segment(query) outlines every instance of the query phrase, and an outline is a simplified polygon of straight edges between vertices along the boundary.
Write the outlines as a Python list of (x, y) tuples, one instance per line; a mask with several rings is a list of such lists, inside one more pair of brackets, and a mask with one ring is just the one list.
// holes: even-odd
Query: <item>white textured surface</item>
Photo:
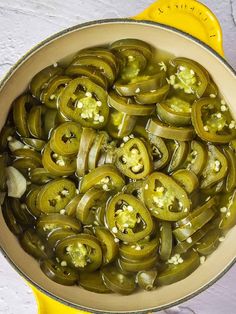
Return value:
[[(64, 1), (56, 0), (0, 0), (0, 77), (31, 47), (48, 36), (67, 27), (83, 22), (91, 20), (114, 17), (125, 17), (134, 15), (142, 10), (154, 0), (68, 0)], [(223, 278), (206, 291), (189, 301), (177, 307), (165, 311), (165, 313), (174, 314), (188, 314), (192, 313), (203, 314), (236, 314), (236, 266), (234, 266)], [(35, 301), (31, 291), (20, 277), (9, 265), (2, 255), (0, 255), (0, 314), (16, 314), (20, 313), (29, 314), (33, 314), (37, 313)], [(236, 0), (204, 0), (203, 2), (211, 8), (218, 17), (223, 28), (225, 49), (227, 58), (231, 64), (236, 68)]]

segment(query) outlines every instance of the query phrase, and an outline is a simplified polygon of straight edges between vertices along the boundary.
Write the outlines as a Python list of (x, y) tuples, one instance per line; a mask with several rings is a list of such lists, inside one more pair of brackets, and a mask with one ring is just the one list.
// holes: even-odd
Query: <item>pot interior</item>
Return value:
[[(81, 49), (97, 45), (103, 45), (122, 38), (137, 38), (145, 41), (156, 47), (176, 55), (193, 59), (199, 62), (209, 71), (232, 110), (234, 117), (236, 117), (236, 108), (235, 104), (236, 94), (236, 76), (225, 63), (211, 51), (183, 34), (156, 24), (123, 20), (115, 20), (98, 23), (92, 23), (66, 31), (44, 43), (25, 56), (4, 81), (0, 90), (0, 102), (1, 106), (0, 127), (4, 124), (9, 108), (13, 100), (26, 89), (33, 76), (40, 70)], [(236, 256), (235, 240), (236, 236), (236, 227), (231, 230), (219, 247), (191, 276), (184, 280), (168, 286), (159, 288), (151, 292), (141, 291), (129, 296), (121, 296), (116, 294), (104, 295), (96, 294), (77, 287), (65, 287), (48, 280), (41, 271), (37, 262), (22, 250), (15, 237), (8, 229), (0, 212), (0, 245), (11, 260), (22, 273), (34, 283), (51, 294), (73, 305), (104, 312), (123, 312), (149, 310), (169, 305), (195, 293), (211, 282), (229, 266)]]

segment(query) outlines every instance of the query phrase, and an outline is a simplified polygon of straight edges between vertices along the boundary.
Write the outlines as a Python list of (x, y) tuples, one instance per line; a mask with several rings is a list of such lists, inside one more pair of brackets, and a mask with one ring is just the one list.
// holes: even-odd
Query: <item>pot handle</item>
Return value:
[(38, 308), (38, 314), (89, 314), (89, 313), (84, 311), (75, 309), (65, 305), (55, 300), (41, 292), (37, 289), (35, 287), (31, 286), (31, 290), (32, 289), (35, 296)]
[(222, 56), (224, 56), (223, 45), (222, 30), (218, 20), (211, 10), (203, 4), (195, 0), (158, 0), (152, 4), (142, 12), (132, 18), (139, 20), (148, 20), (164, 24), (170, 26), (174, 27), (185, 32), (202, 41), (212, 48)]

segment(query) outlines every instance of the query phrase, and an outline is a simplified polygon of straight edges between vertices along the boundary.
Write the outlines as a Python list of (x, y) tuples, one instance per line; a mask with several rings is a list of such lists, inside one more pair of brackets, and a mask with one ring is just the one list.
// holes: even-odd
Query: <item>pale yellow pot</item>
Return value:
[[(102, 20), (76, 26), (55, 35), (41, 43), (22, 58), (10, 71), (2, 81), (0, 87), (0, 102), (1, 106), (0, 127), (3, 125), (12, 101), (26, 89), (33, 76), (40, 70), (66, 56), (86, 47), (106, 44), (122, 38), (137, 38), (145, 41), (156, 47), (176, 55), (193, 59), (201, 63), (210, 73), (222, 92), (234, 115), (236, 118), (236, 75), (228, 64), (219, 54), (223, 54), (222, 46), (221, 29), (214, 15), (203, 5), (191, 0), (186, 1), (160, 0), (135, 18), (152, 20), (171, 25), (188, 32), (204, 41), (214, 49), (207, 46), (200, 41), (176, 29), (152, 22), (136, 21), (129, 19)], [(39, 301), (39, 310), (41, 314), (79, 313), (78, 309), (95, 312), (110, 313), (136, 313), (162, 309), (184, 301), (206, 288), (222, 275), (234, 263), (236, 256), (236, 228), (232, 229), (227, 235), (225, 240), (215, 252), (190, 277), (169, 286), (159, 288), (151, 292), (140, 291), (130, 296), (121, 296), (116, 294), (102, 295), (89, 292), (78, 287), (65, 287), (48, 280), (41, 271), (37, 262), (22, 250), (15, 237), (8, 229), (0, 212), (0, 246), (10, 262), (33, 286)], [(57, 300), (69, 306), (62, 305), (40, 293), (38, 289)]]

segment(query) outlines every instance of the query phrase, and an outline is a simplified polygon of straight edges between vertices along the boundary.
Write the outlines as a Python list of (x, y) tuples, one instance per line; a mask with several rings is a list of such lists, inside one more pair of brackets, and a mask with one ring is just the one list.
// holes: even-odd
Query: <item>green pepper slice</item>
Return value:
[(105, 59), (100, 57), (96, 55), (92, 56), (86, 55), (82, 56), (78, 56), (73, 60), (71, 65), (75, 66), (79, 65), (86, 66), (91, 66), (96, 68), (100, 70), (100, 71), (107, 79), (110, 85), (112, 85), (116, 77), (116, 71), (117, 71), (113, 64), (112, 64)]
[(44, 213), (55, 213), (60, 212), (60, 210), (64, 209), (71, 199), (75, 194), (76, 189), (75, 184), (71, 181), (67, 179), (57, 179), (52, 181), (51, 181), (42, 187), (37, 197), (37, 206), (40, 211)]
[(136, 279), (138, 283), (138, 286), (142, 289), (147, 290), (145, 291), (150, 291), (156, 288), (156, 281), (158, 273), (156, 270), (144, 270), (146, 271), (141, 271), (137, 273)]
[(145, 182), (144, 195), (145, 203), (148, 208), (153, 216), (163, 220), (172, 221), (176, 221), (183, 218), (187, 216), (190, 209), (190, 202), (187, 194), (182, 187), (178, 184), (170, 177), (162, 173), (158, 172), (154, 172), (147, 178)]
[(169, 173), (176, 170), (183, 165), (181, 164), (186, 160), (189, 150), (189, 144), (188, 142), (178, 141), (175, 140), (174, 142), (170, 141), (167, 144), (168, 149), (169, 147), (169, 152), (172, 157), (171, 157), (167, 170), (168, 174)]
[(10, 203), (12, 210), (17, 222), (23, 226), (29, 226), (33, 227), (35, 223), (35, 218), (31, 212), (28, 209), (26, 205), (26, 204), (20, 202), (20, 200), (16, 198), (10, 198)]
[(119, 259), (119, 262), (122, 269), (126, 272), (138, 272), (140, 271), (152, 269), (157, 263), (157, 256), (156, 254), (154, 255), (149, 257), (144, 259), (145, 260), (130, 260), (122, 258)]
[(220, 149), (215, 146), (211, 144), (208, 144), (208, 158), (207, 163), (201, 175), (200, 187), (201, 189), (205, 189), (210, 187), (222, 180), (227, 175), (228, 169), (228, 165), (227, 160), (223, 153), (220, 150)]
[(42, 159), (40, 153), (37, 152), (29, 149), (21, 148), (23, 149), (16, 149), (13, 153), (13, 155), (17, 157), (18, 158), (30, 158), (34, 161), (40, 165), (42, 165)]
[(9, 125), (5, 125), (1, 130), (0, 135), (0, 152), (5, 152), (8, 147), (9, 139), (13, 139), (13, 137), (12, 137), (15, 133), (15, 129), (14, 127)]
[(93, 187), (87, 191), (81, 198), (77, 206), (76, 212), (76, 216), (78, 220), (80, 220), (83, 224), (87, 224), (88, 225), (93, 223), (95, 218), (95, 212), (99, 206), (103, 206), (108, 197), (107, 192), (102, 189), (100, 189), (96, 187)]
[(106, 267), (102, 268), (101, 272), (104, 283), (108, 288), (109, 289), (116, 293), (127, 295), (131, 294), (135, 289), (136, 287), (135, 279), (133, 275), (125, 275), (119, 271), (119, 269), (113, 265), (107, 265)]
[(43, 185), (54, 179), (56, 179), (57, 178), (43, 168), (33, 168), (29, 173), (29, 177), (32, 183), (38, 184), (39, 185)]
[(167, 285), (172, 284), (178, 281), (182, 280), (187, 277), (197, 269), (200, 265), (200, 258), (197, 252), (196, 252), (192, 250), (180, 256), (176, 254), (176, 256), (175, 254), (176, 259), (170, 259), (171, 263), (169, 263), (167, 267), (161, 272), (160, 273), (157, 278), (157, 284), (162, 285)]
[(80, 193), (84, 193), (94, 186), (99, 186), (103, 188), (103, 190), (107, 191), (111, 190), (120, 191), (125, 184), (125, 182), (122, 176), (115, 166), (113, 165), (103, 165), (96, 168), (89, 173), (85, 175), (82, 179), (80, 183)]
[(105, 265), (112, 262), (117, 256), (119, 251), (119, 247), (117, 242), (114, 241), (115, 239), (113, 235), (112, 235), (110, 231), (103, 227), (95, 227), (94, 230), (94, 234), (99, 241), (101, 242), (101, 246), (103, 254), (103, 265)]
[(185, 162), (184, 161), (183, 167), (193, 172), (197, 175), (201, 175), (202, 172), (207, 162), (208, 155), (207, 148), (205, 145), (198, 141), (192, 140), (190, 146), (190, 150)]
[(52, 255), (52, 253), (48, 248), (46, 245), (46, 244), (34, 230), (28, 229), (23, 234), (20, 239), (20, 243), (23, 249), (29, 254), (35, 258), (39, 260), (44, 259), (46, 259)]
[(56, 77), (52, 79), (48, 85), (43, 91), (41, 94), (40, 99), (42, 103), (46, 106), (51, 109), (57, 109), (57, 104), (58, 98), (63, 90), (68, 84), (71, 80), (71, 78), (64, 76), (56, 76)]
[(25, 202), (28, 209), (35, 217), (39, 217), (41, 215), (41, 211), (37, 208), (37, 198), (38, 194), (41, 189), (40, 187), (37, 187), (32, 189), (27, 193), (26, 197)]
[(31, 135), (32, 136), (36, 138), (42, 139), (45, 138), (44, 130), (42, 124), (42, 115), (44, 112), (45, 111), (43, 107), (41, 106), (35, 106), (33, 107), (32, 107), (29, 113), (28, 119), (27, 124), (28, 122), (28, 128)]
[(163, 124), (160, 120), (153, 118), (148, 121), (146, 128), (147, 132), (148, 132), (154, 135), (159, 136), (163, 138), (175, 140), (184, 141), (189, 141), (193, 139), (195, 135), (194, 129), (191, 127), (176, 127)]
[(220, 210), (221, 214), (221, 220), (219, 226), (219, 228), (225, 231), (233, 227), (236, 223), (236, 190), (234, 190), (234, 191), (230, 193), (223, 196), (221, 202), (221, 206)]
[(173, 67), (174, 74), (171, 75), (168, 81), (170, 85), (172, 85), (175, 90), (180, 90), (187, 94), (192, 94), (199, 98), (203, 95), (207, 87), (209, 80), (209, 74), (201, 65), (194, 61), (186, 58), (174, 58), (170, 63)]
[(135, 116), (126, 114), (116, 110), (113, 108), (111, 108), (109, 118), (109, 120), (107, 124), (107, 130), (110, 135), (114, 138), (122, 138), (131, 134), (135, 126), (137, 119)]
[(158, 238), (154, 238), (154, 239), (150, 241), (146, 241), (142, 243), (142, 241), (136, 243), (124, 244), (122, 243), (119, 248), (119, 252), (121, 257), (125, 259), (131, 260), (135, 261), (144, 260), (154, 255), (157, 251), (159, 245), (159, 241)]
[(218, 94), (219, 93), (218, 88), (215, 82), (210, 78), (210, 81), (209, 81), (206, 89), (203, 95), (205, 97), (210, 97), (215, 98)]
[(110, 91), (108, 97), (108, 103), (114, 108), (118, 111), (129, 115), (140, 116), (144, 116), (151, 115), (155, 109), (156, 108), (152, 105), (147, 105), (143, 106), (136, 103), (130, 98), (120, 96), (114, 91)]
[(45, 68), (36, 74), (33, 78), (30, 83), (30, 90), (33, 96), (40, 100), (40, 97), (43, 90), (47, 87), (49, 82), (56, 76), (61, 74), (63, 71), (63, 69), (57, 66), (50, 66)]
[(172, 250), (172, 244), (173, 240), (172, 235), (172, 228), (171, 223), (165, 221), (161, 221), (163, 222), (160, 222), (160, 239), (159, 254), (162, 261), (166, 261), (170, 258)]
[(235, 189), (236, 185), (236, 158), (235, 154), (232, 149), (228, 148), (230, 147), (225, 147), (224, 150), (223, 150), (228, 162), (228, 166), (229, 170), (226, 178), (225, 187), (227, 193), (231, 192)]
[(18, 133), (22, 136), (27, 137), (29, 136), (29, 132), (27, 122), (27, 109), (25, 109), (31, 105), (33, 100), (31, 95), (27, 94), (24, 95), (22, 95), (16, 99), (13, 105), (13, 116), (14, 124)]
[(88, 159), (88, 166), (89, 170), (92, 170), (96, 168), (98, 163), (98, 161), (102, 151), (105, 151), (109, 146), (109, 142), (110, 138), (108, 134), (106, 132), (102, 131), (100, 131), (96, 136), (89, 152)]
[(73, 231), (76, 233), (80, 232), (82, 228), (81, 227), (81, 223), (77, 220), (71, 217), (65, 216), (67, 215), (57, 214), (52, 214), (48, 215), (41, 215), (37, 222), (36, 231), (41, 235), (45, 237), (46, 236), (47, 237), (52, 231), (57, 229), (59, 228)]
[(65, 122), (57, 127), (52, 133), (50, 140), (50, 148), (56, 153), (60, 155), (67, 156), (73, 155), (77, 153), (79, 149), (81, 135), (82, 129), (80, 125), (78, 123), (74, 122)]
[(75, 166), (77, 167), (76, 172), (79, 177), (81, 177), (85, 175), (88, 171), (88, 164), (89, 152), (93, 144), (96, 137), (96, 134), (94, 130), (89, 128), (83, 128), (82, 131), (80, 142), (79, 149), (76, 162), (77, 165)]
[(117, 156), (116, 165), (119, 170), (125, 175), (132, 179), (141, 179), (146, 177), (152, 170), (152, 164), (150, 158), (149, 153), (143, 141), (137, 138), (131, 138), (121, 147), (117, 149)]
[(202, 238), (200, 240), (195, 247), (198, 253), (202, 255), (208, 255), (212, 253), (216, 250), (220, 243), (219, 239), (221, 236), (222, 235), (222, 231), (217, 228), (214, 229), (210, 230), (209, 230), (206, 235)]
[(147, 59), (151, 59), (152, 57), (152, 49), (150, 45), (145, 42), (141, 40), (130, 38), (126, 39), (117, 40), (111, 44), (111, 49), (115, 51), (122, 52), (126, 50), (134, 49), (140, 51), (146, 58)]
[(191, 104), (181, 99), (176, 97), (172, 97), (161, 103), (157, 104), (157, 113), (161, 120), (166, 123), (171, 125), (178, 126), (184, 126), (191, 125)]
[(107, 90), (108, 88), (108, 81), (106, 77), (103, 73), (100, 72), (100, 70), (92, 66), (75, 65), (71, 65), (66, 69), (65, 74), (74, 78), (81, 77), (86, 77), (88, 78), (96, 84), (100, 86), (104, 89)]
[[(44, 126), (44, 131), (47, 136), (47, 138), (50, 138), (51, 131), (58, 125), (59, 121), (58, 117), (60, 113), (60, 112), (54, 109), (48, 109), (45, 111), (43, 124)], [(65, 122), (64, 119), (63, 122)]]
[(172, 172), (172, 176), (177, 183), (184, 188), (185, 191), (189, 194), (193, 193), (198, 187), (199, 185), (199, 181), (197, 177), (194, 172), (191, 171), (186, 169), (181, 169), (179, 170), (178, 170), (173, 173)]
[(48, 259), (40, 262), (40, 267), (42, 271), (48, 278), (57, 283), (63, 285), (67, 286), (71, 286), (75, 284), (78, 280), (79, 276), (78, 272), (71, 268), (66, 266), (62, 266), (62, 265), (53, 260)]
[(94, 236), (86, 234), (77, 234), (79, 235), (72, 236), (63, 240), (59, 242), (55, 249), (56, 256), (62, 261), (67, 261), (68, 265), (81, 271), (92, 272), (99, 268), (102, 262), (102, 251), (98, 240)]
[(80, 279), (79, 283), (84, 289), (97, 293), (111, 293), (111, 289), (107, 288), (103, 281), (102, 276), (100, 271), (96, 271), (92, 273), (81, 272), (80, 275)]
[(144, 202), (143, 190), (144, 186), (144, 181), (142, 180), (138, 180), (140, 181), (134, 181), (129, 183), (123, 187), (122, 191), (127, 194), (130, 194), (134, 196)]
[(56, 228), (58, 229), (54, 229), (48, 234), (47, 238), (47, 241), (49, 245), (51, 248), (55, 248), (58, 243), (62, 240), (63, 240), (68, 237), (73, 236), (76, 234), (72, 229), (60, 228)]
[(41, 151), (44, 147), (46, 143), (44, 140), (33, 138), (28, 138), (24, 137), (23, 139), (22, 137), (22, 141), (28, 146), (29, 146), (35, 150), (41, 152)]
[(145, 237), (149, 235), (152, 231), (153, 226), (153, 222), (150, 213), (140, 201), (132, 195), (120, 193), (114, 196), (109, 202), (106, 213), (106, 218), (108, 227), (111, 232), (119, 239), (123, 241), (130, 242), (136, 242)]
[(227, 143), (233, 139), (234, 139), (236, 135), (235, 122), (232, 117), (227, 106), (228, 105), (222, 105), (218, 99), (210, 98), (202, 98), (193, 104), (192, 109), (192, 122), (194, 127), (197, 134), (202, 140), (211, 142), (216, 143)]
[(155, 90), (155, 89), (148, 92), (139, 93), (134, 96), (135, 101), (140, 104), (144, 104), (144, 105), (160, 103), (160, 102), (164, 101), (164, 100), (168, 94), (170, 89), (170, 85), (168, 84), (166, 84), (160, 87)]
[(10, 200), (7, 198), (6, 198), (2, 206), (2, 213), (7, 226), (12, 233), (17, 236), (21, 235), (23, 231), (23, 227), (17, 222), (16, 217), (15, 217), (11, 207)]
[(86, 78), (77, 78), (70, 81), (66, 87), (61, 94), (59, 100), (59, 109), (61, 113), (69, 119), (80, 123), (81, 125), (86, 127), (101, 128), (105, 126), (107, 122), (109, 112), (109, 108), (107, 104), (107, 94), (105, 90), (91, 81), (90, 79)]
[(134, 96), (140, 93), (150, 92), (151, 90), (155, 90), (161, 87), (165, 78), (165, 73), (161, 72), (154, 75), (146, 75), (138, 76), (134, 78), (127, 82), (126, 81), (122, 81), (120, 80), (115, 82), (114, 87), (115, 89), (120, 95), (125, 96)]
[(183, 241), (187, 239), (188, 238), (190, 238), (189, 242), (193, 241), (192, 240), (191, 237), (196, 231), (200, 229), (205, 225), (215, 216), (216, 212), (216, 198), (211, 198), (211, 199), (201, 206), (197, 208), (192, 212), (185, 219), (181, 220), (176, 223), (176, 227), (173, 231), (173, 233), (178, 241)]
[(148, 133), (148, 138), (150, 142), (152, 151), (153, 162), (154, 170), (158, 170), (165, 167), (167, 164), (169, 160), (169, 152), (167, 147), (163, 139), (162, 138), (157, 136), (150, 133)]
[(75, 158), (69, 156), (65, 156), (59, 155), (52, 151), (50, 147), (49, 142), (45, 147), (43, 151), (42, 158), (42, 162), (43, 166), (47, 171), (53, 175), (58, 176), (66, 176), (74, 174), (76, 170), (76, 162)]

